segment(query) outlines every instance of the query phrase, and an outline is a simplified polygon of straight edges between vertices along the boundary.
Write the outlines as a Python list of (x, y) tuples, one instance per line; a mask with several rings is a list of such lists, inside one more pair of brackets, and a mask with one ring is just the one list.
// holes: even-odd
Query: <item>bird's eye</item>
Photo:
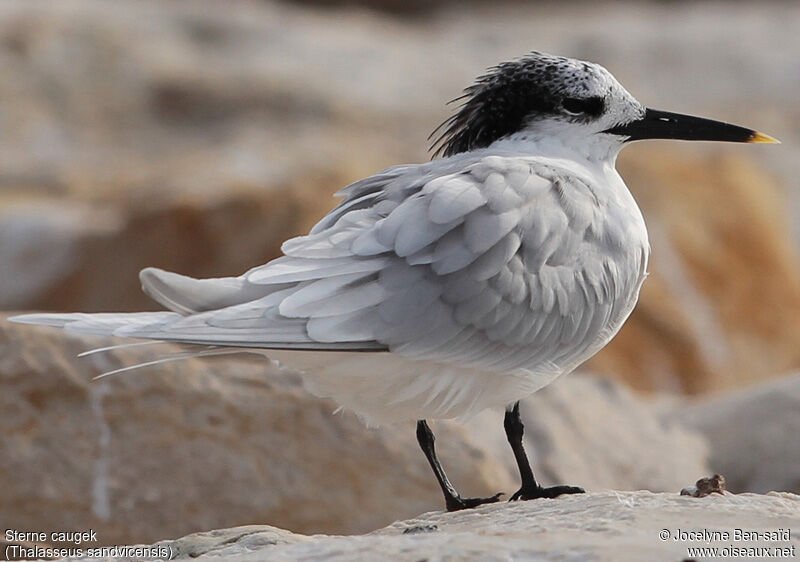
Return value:
[(573, 115), (585, 115), (598, 116), (603, 112), (604, 106), (604, 101), (602, 97), (591, 97), (582, 99), (576, 98), (567, 98), (562, 101), (562, 107), (566, 113)]

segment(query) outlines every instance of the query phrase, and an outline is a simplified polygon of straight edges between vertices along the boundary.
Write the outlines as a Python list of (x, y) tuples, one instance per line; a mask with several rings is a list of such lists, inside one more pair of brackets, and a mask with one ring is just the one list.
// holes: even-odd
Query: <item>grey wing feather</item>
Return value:
[(185, 315), (222, 308), (254, 300), (286, 287), (278, 284), (267, 287), (250, 283), (244, 277), (238, 277), (207, 279), (198, 279), (150, 267), (144, 269), (139, 273), (143, 291), (156, 301), (172, 311)]
[[(176, 312), (142, 316), (38, 318), (40, 322), (62, 322), (105, 333), (202, 344), (297, 349), (390, 350), (405, 356), (496, 369), (553, 369), (576, 358), (626, 311), (615, 310), (612, 295), (624, 284), (637, 283), (601, 260), (592, 263), (593, 245), (605, 244), (610, 233), (597, 223), (598, 218), (564, 195), (564, 179), (533, 159), (491, 157), (481, 158), (456, 157), (424, 165), (394, 167), (343, 189), (344, 201), (306, 235), (288, 241), (282, 246), (286, 255), (235, 278), (202, 281), (148, 269), (141, 275), (148, 294)], [(640, 276), (644, 265), (635, 268)]]

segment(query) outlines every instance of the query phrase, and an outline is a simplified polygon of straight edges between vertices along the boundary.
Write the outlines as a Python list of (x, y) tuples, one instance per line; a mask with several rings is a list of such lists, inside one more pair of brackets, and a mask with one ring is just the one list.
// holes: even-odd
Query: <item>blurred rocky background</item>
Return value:
[[(148, 264), (196, 276), (231, 276), (278, 255), (280, 241), (303, 232), (334, 204), (333, 191), (391, 164), (427, 160), (427, 134), (450, 113), (446, 103), (489, 65), (537, 49), (601, 62), (646, 105), (740, 123), (779, 137), (781, 146), (662, 143), (635, 145), (623, 152), (618, 165), (645, 212), (654, 250), (639, 306), (617, 338), (586, 367), (611, 378), (602, 382), (577, 376), (533, 398), (527, 412), (539, 470), (548, 479), (593, 488), (676, 490), (713, 470), (725, 472), (734, 491), (800, 490), (798, 378), (782, 376), (800, 367), (800, 112), (796, 103), (800, 92), (800, 5), (793, 2), (426, 2), (317, 0), (310, 2), (74, 1), (49, 2), (5, 1), (0, 9), (0, 310), (104, 311), (153, 309), (139, 288), (137, 272)], [(369, 431), (347, 416), (329, 416), (335, 406), (305, 395), (296, 376), (247, 360), (179, 362), (90, 385), (92, 375), (154, 354), (144, 347), (78, 360), (77, 353), (105, 343), (2, 323), (0, 335), (0, 518), (9, 529), (96, 528), (103, 543), (150, 541), (202, 529), (262, 522), (301, 532), (362, 532), (439, 505), (438, 493), (409, 427)], [(465, 427), (443, 424), (439, 441), (457, 484), (472, 495), (516, 487), (498, 415)], [(742, 457), (739, 442), (772, 461), (757, 464)]]

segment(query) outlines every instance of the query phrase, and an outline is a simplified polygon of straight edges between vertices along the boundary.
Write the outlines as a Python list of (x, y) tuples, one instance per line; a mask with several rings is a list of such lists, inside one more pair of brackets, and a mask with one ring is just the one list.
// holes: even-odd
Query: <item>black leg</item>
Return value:
[(461, 498), (446, 475), (437, 457), (434, 445), (435, 439), (434, 435), (425, 420), (418, 420), (416, 433), (417, 439), (435, 475), (444, 495), (446, 504), (447, 511), (453, 511), (475, 507), (483, 504), (497, 502), (502, 493), (486, 498)]
[(534, 476), (522, 442), (524, 428), (519, 411), (519, 402), (516, 402), (511, 409), (506, 410), (504, 425), (507, 437), (515, 457), (519, 470), (522, 484), (520, 489), (512, 495), (509, 501), (534, 499), (539, 498), (554, 498), (563, 494), (585, 493), (582, 488), (570, 486), (556, 486), (545, 488), (538, 484)]

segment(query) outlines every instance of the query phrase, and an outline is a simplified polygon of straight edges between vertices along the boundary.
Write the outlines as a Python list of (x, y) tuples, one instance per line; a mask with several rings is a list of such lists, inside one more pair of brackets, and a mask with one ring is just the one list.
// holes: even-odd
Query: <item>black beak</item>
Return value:
[(757, 143), (780, 143), (777, 139), (756, 131), (735, 125), (703, 118), (657, 110), (647, 108), (643, 117), (635, 121), (609, 129), (603, 132), (629, 137), (624, 142), (648, 139), (668, 139), (706, 141), (715, 141)]

